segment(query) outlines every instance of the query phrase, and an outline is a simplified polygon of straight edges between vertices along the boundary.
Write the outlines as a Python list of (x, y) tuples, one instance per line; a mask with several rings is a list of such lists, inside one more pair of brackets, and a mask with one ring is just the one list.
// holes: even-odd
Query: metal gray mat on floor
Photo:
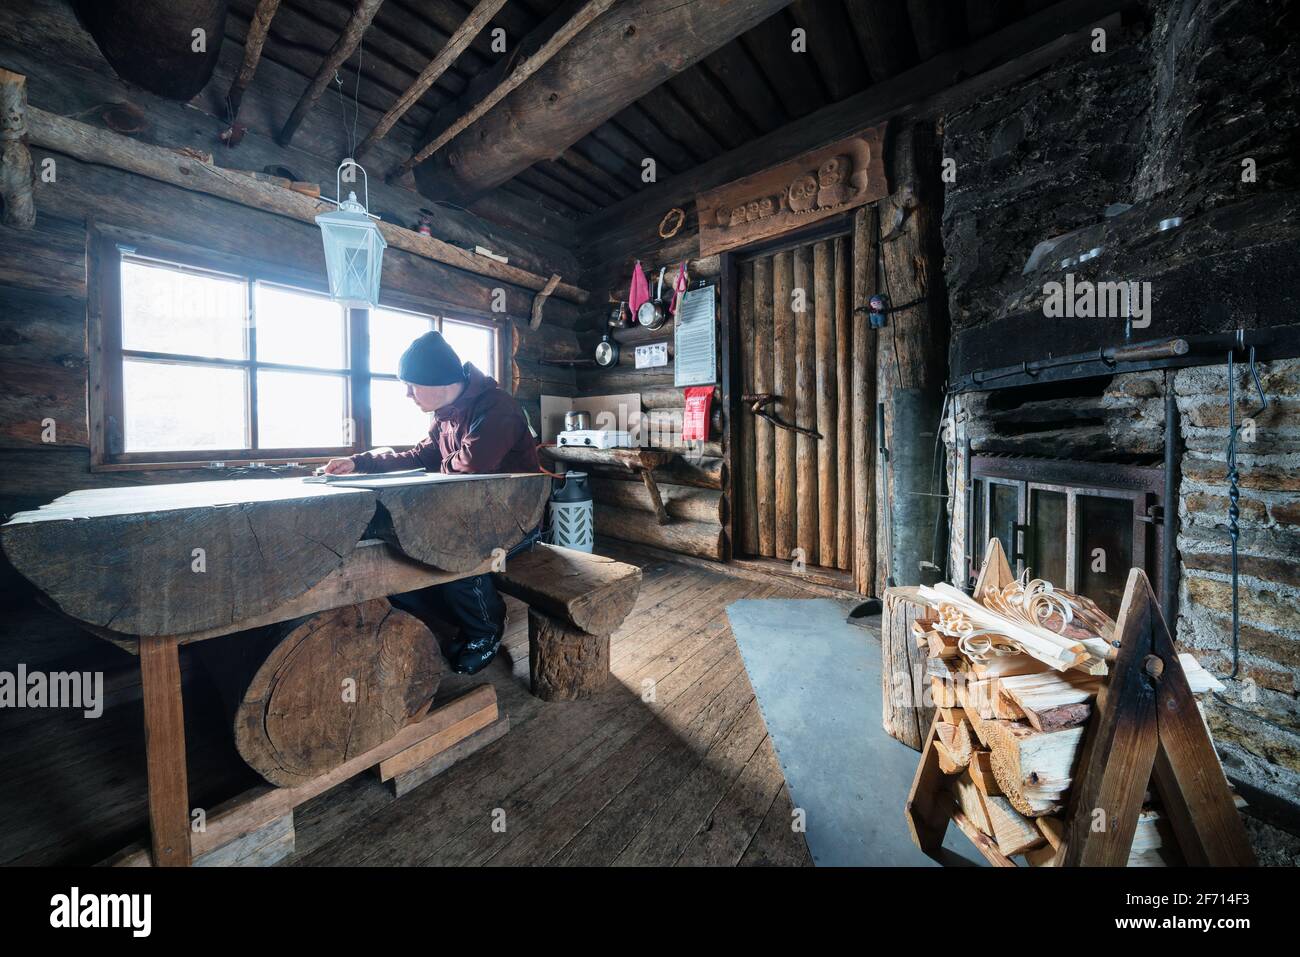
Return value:
[[(920, 755), (884, 733), (881, 721), (881, 655), (878, 631), (852, 626), (844, 620), (852, 605), (828, 599), (766, 599), (736, 601), (727, 607), (728, 616), (795, 806), (806, 811), (807, 842), (815, 862), (823, 866), (934, 865), (910, 840), (903, 808)], [(943, 863), (984, 863), (957, 827), (950, 827), (943, 847), (953, 853)]]

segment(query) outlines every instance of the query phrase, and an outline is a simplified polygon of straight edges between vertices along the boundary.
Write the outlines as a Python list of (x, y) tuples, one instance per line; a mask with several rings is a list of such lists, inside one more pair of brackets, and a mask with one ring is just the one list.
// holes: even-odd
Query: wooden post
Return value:
[[(758, 512), (755, 466), (755, 417), (741, 402), (738, 456), (734, 463), (737, 493), (737, 507), (735, 514), (737, 525), (736, 552), (749, 558), (758, 554)], [(737, 303), (739, 318), (738, 327), (740, 362), (740, 390), (742, 394), (754, 392), (755, 329), (754, 262), (744, 262), (739, 265), (739, 285)]]
[(534, 695), (544, 700), (576, 700), (600, 692), (608, 685), (610, 674), (610, 636), (590, 634), (534, 609), (529, 609), (529, 639), (531, 690)]
[(841, 236), (834, 239), (835, 353), (837, 366), (836, 383), (837, 443), (836, 473), (837, 477), (836, 567), (849, 571), (853, 565), (854, 531), (852, 457), (852, 393), (851, 262), (848, 236)]
[[(793, 287), (797, 307), (794, 316), (795, 333), (796, 397), (796, 424), (805, 429), (816, 429), (816, 361), (813, 250), (806, 245), (795, 249)], [(806, 564), (818, 564), (819, 552), (817, 441), (808, 435), (800, 433), (797, 438), (796, 486), (797, 496), (796, 542)]]
[[(791, 251), (778, 252), (773, 258), (773, 391), (779, 398), (775, 411), (787, 422), (797, 422), (795, 317), (792, 310), (793, 276), (793, 257)], [(787, 429), (776, 429), (774, 437), (774, 484), (775, 488), (774, 529), (775, 558), (788, 561), (796, 544), (796, 500), (797, 480), (796, 453), (797, 449), (796, 434)]]
[(823, 437), (817, 444), (819, 564), (832, 568), (837, 566), (838, 512), (837, 441), (838, 437), (837, 396), (838, 362), (836, 354), (834, 258), (834, 246), (829, 240), (815, 243), (813, 252), (815, 289), (814, 322), (816, 366), (816, 427)]
[(183, 705), (177, 638), (173, 636), (142, 636), (139, 642), (151, 835), (153, 859), (156, 866), (188, 866), (191, 862), (189, 807)]
[(852, 371), (851, 400), (854, 537), (853, 568), (855, 589), (862, 594), (871, 594), (874, 590), (876, 570), (875, 436), (876, 370), (876, 334), (870, 327), (866, 311), (869, 298), (876, 292), (876, 270), (877, 248), (876, 209), (874, 205), (859, 208), (854, 215), (853, 247)]
[[(755, 333), (754, 378), (754, 391), (761, 394), (774, 392), (773, 291), (773, 257), (765, 257), (754, 262)], [(758, 554), (767, 557), (775, 557), (775, 490), (774, 427), (768, 419), (758, 418), (755, 423), (755, 443), (756, 493), (758, 513)]]
[(0, 200), (3, 204), (3, 224), (19, 229), (31, 229), (35, 222), (33, 165), (27, 141), (27, 97), (25, 76), (0, 67)]

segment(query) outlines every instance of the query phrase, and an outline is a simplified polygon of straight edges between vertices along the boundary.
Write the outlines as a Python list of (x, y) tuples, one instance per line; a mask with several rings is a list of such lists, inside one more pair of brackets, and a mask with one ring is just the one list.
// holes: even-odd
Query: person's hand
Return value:
[(353, 473), (356, 467), (352, 459), (345, 457), (332, 459), (326, 464), (322, 470), (324, 474), (333, 475), (345, 475)]

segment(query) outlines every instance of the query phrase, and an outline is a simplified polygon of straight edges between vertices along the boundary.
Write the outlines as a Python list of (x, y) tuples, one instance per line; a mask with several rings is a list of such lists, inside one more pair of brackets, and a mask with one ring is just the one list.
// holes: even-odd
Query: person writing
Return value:
[[(470, 363), (463, 363), (438, 332), (432, 331), (417, 338), (399, 360), (398, 377), (406, 386), (406, 394), (423, 412), (432, 413), (429, 433), (407, 451), (369, 451), (330, 460), (322, 470), (329, 475), (390, 472), (423, 467), (426, 471), (456, 474), (542, 472), (535, 439), (521, 408), (510, 394)], [(482, 574), (390, 597), (393, 604), (422, 618), (429, 613), (459, 626), (460, 632), (444, 649), (453, 671), (471, 675), (488, 666), (497, 652), (504, 629), (506, 608), (489, 574)], [(519, 543), (530, 545), (536, 534)]]

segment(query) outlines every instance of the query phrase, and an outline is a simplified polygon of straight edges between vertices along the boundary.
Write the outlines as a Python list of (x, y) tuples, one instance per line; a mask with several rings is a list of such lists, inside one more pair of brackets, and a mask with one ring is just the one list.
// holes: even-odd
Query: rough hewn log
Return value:
[(298, 786), (389, 740), (410, 723), (421, 718), (432, 701), (446, 667), (434, 637), (420, 620), (391, 606), (386, 599), (377, 599), (195, 646), (219, 688), (232, 719), (236, 746), (243, 759), (269, 782), (282, 787)]
[(337, 71), (356, 49), (370, 24), (384, 0), (356, 0), (355, 9), (335, 44), (328, 53), (287, 120), (277, 139), (281, 146), (289, 146), (298, 128), (335, 76)]
[(529, 658), (531, 691), (535, 696), (548, 701), (578, 700), (600, 692), (607, 687), (610, 679), (610, 638), (608, 634), (596, 635), (581, 631), (536, 609), (529, 608)]
[(517, 598), (574, 628), (596, 635), (609, 635), (620, 625), (631, 610), (638, 596), (641, 578), (641, 568), (606, 557), (540, 543), (532, 549), (509, 560), (504, 571), (493, 575), (500, 590)]
[(883, 726), (887, 734), (914, 749), (920, 751), (934, 716), (933, 703), (925, 696), (930, 682), (925, 675), (925, 652), (918, 650), (912, 631), (912, 621), (933, 615), (928, 606), (920, 600), (914, 587), (889, 588), (885, 593), (883, 614), (881, 623)]
[[(739, 436), (733, 464), (735, 470), (737, 505), (735, 513), (736, 537), (735, 550), (740, 556), (751, 557), (758, 554), (758, 512), (755, 464), (755, 416), (742, 406), (738, 430)], [(738, 330), (740, 354), (741, 393), (745, 394), (754, 392), (755, 322), (754, 279), (754, 263), (746, 262), (739, 265), (738, 300)]]
[[(144, 143), (35, 108), (29, 108), (29, 136), (32, 144), (90, 163), (109, 166), (176, 186), (312, 224), (316, 215), (329, 209), (330, 205), (288, 189), (206, 163), (173, 150)], [(542, 290), (549, 279), (389, 223), (379, 222), (379, 228), (389, 246), (460, 269), (533, 290)], [(586, 302), (587, 292), (563, 282), (555, 289), (555, 295), (579, 303)]]
[(723, 528), (721, 524), (687, 521), (674, 521), (662, 526), (648, 519), (645, 513), (639, 510), (619, 508), (597, 503), (595, 507), (596, 534), (631, 542), (646, 544), (673, 551), (720, 561), (723, 556)]
[(788, 0), (738, 0), (722, 5), (681, 4), (678, 0), (624, 0), (575, 37), (507, 101), (458, 134), (443, 153), (447, 188), (465, 196), (499, 185), (535, 163), (553, 157), (629, 104), (787, 4)]
[[(725, 524), (727, 514), (726, 499), (720, 490), (704, 489), (678, 485), (658, 485), (661, 500), (670, 519), (702, 522), (714, 524)], [(639, 483), (602, 481), (592, 484), (593, 501), (615, 507), (653, 513), (654, 508), (647, 490)]]
[(837, 394), (838, 360), (836, 354), (834, 262), (834, 247), (829, 240), (814, 245), (814, 282), (815, 286), (814, 329), (816, 409), (816, 428), (823, 438), (816, 443), (817, 462), (818, 524), (819, 534), (818, 563), (826, 567), (837, 567), (838, 478), (837, 474), (838, 442)]
[(862, 594), (873, 593), (876, 574), (875, 440), (876, 334), (870, 328), (865, 311), (869, 298), (876, 292), (876, 210), (874, 205), (857, 209), (854, 218), (853, 251), (853, 311), (851, 396), (853, 509), (855, 518), (853, 567), (855, 588)]
[(239, 70), (227, 95), (227, 108), (229, 121), (233, 127), (237, 119), (244, 93), (251, 84), (256, 73), (270, 25), (280, 5), (280, 0), (259, 0), (251, 19), (244, 43), (244, 52)]
[[(683, 407), (684, 397), (684, 390), (672, 385), (656, 385), (643, 388), (639, 391), (643, 410), (668, 409), (679, 409)], [(715, 387), (713, 403), (716, 409), (720, 398), (720, 391)]]
[[(793, 317), (795, 337), (795, 363), (796, 425), (809, 430), (817, 430), (817, 403), (814, 280), (813, 251), (811, 246), (802, 246), (794, 251), (793, 292), (803, 307), (802, 311), (796, 310)], [(797, 433), (796, 477), (797, 499), (796, 537), (797, 547), (803, 551), (802, 559), (809, 564), (819, 564), (818, 548), (819, 544), (817, 440), (805, 433)]]
[[(773, 262), (771, 257), (765, 257), (754, 262), (755, 333), (754, 338), (754, 392), (761, 394), (774, 392), (773, 295)], [(775, 557), (775, 468), (774, 427), (769, 420), (758, 417), (755, 421), (755, 486), (757, 503), (758, 553), (766, 557)]]
[(836, 567), (849, 571), (853, 560), (854, 532), (852, 458), (852, 386), (851, 269), (849, 238), (842, 235), (834, 240), (834, 310), (836, 373), (836, 409), (837, 427), (836, 460), (837, 502), (836, 537)]
[(354, 157), (358, 159), (371, 149), (376, 142), (384, 138), (391, 129), (412, 106), (419, 101), (455, 61), (504, 4), (507, 0), (480, 0), (473, 9), (434, 57), (388, 111), (381, 118), (354, 151)]
[[(795, 317), (792, 310), (793, 276), (793, 255), (787, 251), (778, 253), (773, 258), (773, 391), (779, 398), (773, 409), (786, 422), (797, 423)], [(776, 429), (774, 439), (775, 529), (775, 558), (789, 559), (797, 541), (796, 529), (797, 449), (796, 434), (787, 429)]]
[(416, 560), (447, 571), (468, 572), (477, 568), (498, 549), (510, 549), (540, 524), (550, 487), (550, 477), (540, 473), (533, 475), (484, 477), (452, 476), (432, 489), (428, 484), (403, 485), (380, 488), (375, 492), (380, 505), (371, 531)]
[(93, 625), (132, 635), (177, 635), (230, 625), (266, 612), (308, 590), (344, 562), (362, 535), (375, 509), (375, 496), (365, 491), (304, 484), (295, 478), (258, 481), (227, 481), (86, 490), (70, 493), (37, 510), (19, 513), (0, 529), (0, 540), (11, 564), (68, 615)]
[(78, 17), (116, 73), (125, 80), (167, 98), (183, 101), (191, 100), (206, 86), (216, 68), (224, 38), (228, 7), (227, 0), (78, 0), (76, 6)]
[(31, 229), (35, 223), (34, 187), (34, 168), (27, 142), (27, 97), (25, 76), (0, 68), (0, 200), (3, 204), (3, 224), (19, 229)]
[[(590, 0), (534, 53), (523, 62), (467, 112), (456, 120), (401, 165), (398, 174), (404, 173), (427, 159), (493, 108), (498, 103), (556, 56), (577, 35), (612, 6), (615, 0)], [(580, 134), (564, 146), (570, 145), (581, 138)]]

